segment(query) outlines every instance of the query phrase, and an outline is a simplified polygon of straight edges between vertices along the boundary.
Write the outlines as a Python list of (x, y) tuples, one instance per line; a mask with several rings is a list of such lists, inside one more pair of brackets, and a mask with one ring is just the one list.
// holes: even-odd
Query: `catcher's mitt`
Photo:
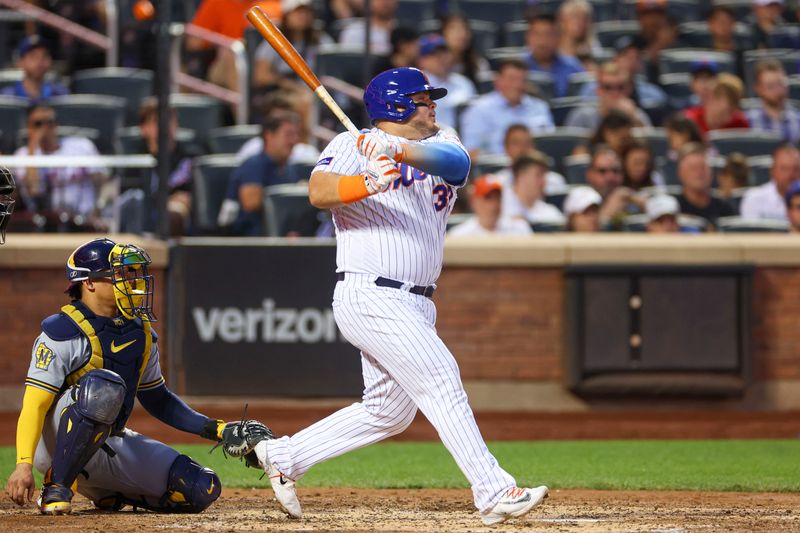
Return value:
[(222, 432), (222, 439), (221, 444), (226, 454), (235, 457), (244, 458), (249, 467), (259, 468), (258, 460), (254, 451), (255, 446), (260, 442), (264, 440), (275, 439), (271, 430), (261, 422), (254, 420), (242, 420), (227, 423)]

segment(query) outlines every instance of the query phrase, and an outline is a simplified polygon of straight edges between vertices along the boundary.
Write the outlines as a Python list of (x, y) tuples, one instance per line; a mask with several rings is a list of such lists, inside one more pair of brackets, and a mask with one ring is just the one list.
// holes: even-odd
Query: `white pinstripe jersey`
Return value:
[[(337, 272), (354, 272), (372, 274), (396, 280), (425, 286), (433, 284), (441, 272), (446, 224), (456, 198), (456, 188), (438, 176), (432, 176), (400, 162), (398, 166), (402, 175), (387, 191), (369, 197), (363, 200), (332, 209), (337, 239)], [(348, 133), (341, 133), (323, 151), (313, 171), (323, 171), (346, 175), (365, 174), (368, 160), (358, 152), (355, 139)], [(454, 143), (466, 152), (456, 135), (441, 131), (423, 140), (414, 141), (390, 135), (376, 128), (370, 131), (390, 141), (408, 144)]]

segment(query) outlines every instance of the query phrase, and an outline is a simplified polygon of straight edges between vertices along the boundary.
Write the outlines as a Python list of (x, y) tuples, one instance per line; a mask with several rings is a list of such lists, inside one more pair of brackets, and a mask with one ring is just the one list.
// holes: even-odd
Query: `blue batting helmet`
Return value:
[[(409, 95), (422, 92), (428, 92), (432, 100), (440, 99), (447, 94), (447, 89), (433, 87), (423, 72), (416, 68), (405, 67), (388, 70), (377, 75), (371, 80), (364, 93), (364, 100), (369, 117), (372, 123), (380, 119), (398, 122), (406, 121), (414, 112), (416, 107)], [(404, 107), (402, 111), (398, 106)]]

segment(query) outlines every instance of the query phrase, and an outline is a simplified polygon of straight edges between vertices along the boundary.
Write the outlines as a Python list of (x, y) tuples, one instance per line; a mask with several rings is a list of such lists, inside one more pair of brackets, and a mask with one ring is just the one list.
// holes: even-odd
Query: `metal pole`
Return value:
[(107, 32), (110, 41), (110, 45), (106, 52), (106, 67), (116, 67), (119, 63), (119, 20), (116, 0), (106, 0), (105, 4)]
[(371, 24), (371, 0), (365, 0), (364, 5), (365, 35), (365, 44), (364, 51), (365, 49), (364, 68), (362, 78), (362, 87), (366, 87), (371, 79), (372, 70), (371, 59), (371, 35), (372, 31)]
[[(166, 240), (169, 236), (169, 219), (167, 211), (168, 189), (168, 182), (171, 165), (170, 158), (170, 140), (169, 136), (170, 108), (169, 98), (171, 85), (170, 74), (170, 21), (172, 9), (172, 0), (159, 0), (157, 10), (156, 36), (157, 42), (156, 89), (156, 95), (158, 99), (158, 149), (157, 162), (158, 188), (156, 197), (157, 215), (156, 233), (161, 238)], [(152, 184), (146, 184), (146, 189), (150, 189)]]

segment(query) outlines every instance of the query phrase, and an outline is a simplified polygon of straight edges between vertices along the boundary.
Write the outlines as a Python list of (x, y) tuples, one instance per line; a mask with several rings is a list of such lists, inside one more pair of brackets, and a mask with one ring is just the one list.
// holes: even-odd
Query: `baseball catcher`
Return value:
[(13, 196), (16, 189), (16, 185), (13, 177), (10, 171), (4, 167), (0, 167), (0, 244), (4, 244), (5, 240), (6, 229), (10, 221), (10, 218), (14, 208), (15, 203)]
[[(66, 270), (69, 285), (67, 291), (72, 301), (42, 322), (42, 332), (34, 344), (16, 436), (17, 465), (7, 484), (7, 493), (19, 506), (32, 499), (34, 490), (33, 465), (46, 476), (37, 508), (44, 514), (65, 514), (71, 512), (71, 501), (75, 490), (92, 501), (97, 508), (116, 511), (128, 505), (156, 511), (196, 513), (204, 510), (218, 498), (222, 489), (218, 474), (168, 446), (125, 428), (136, 398), (150, 414), (172, 427), (226, 444), (246, 455), (247, 439), (242, 439), (242, 422), (225, 423), (196, 412), (166, 387), (159, 365), (158, 337), (153, 328), (153, 277), (148, 272), (149, 256), (142, 248), (97, 238), (77, 248), (68, 258)], [(258, 422), (262, 430), (251, 432), (260, 439), (271, 438), (271, 432)]]

